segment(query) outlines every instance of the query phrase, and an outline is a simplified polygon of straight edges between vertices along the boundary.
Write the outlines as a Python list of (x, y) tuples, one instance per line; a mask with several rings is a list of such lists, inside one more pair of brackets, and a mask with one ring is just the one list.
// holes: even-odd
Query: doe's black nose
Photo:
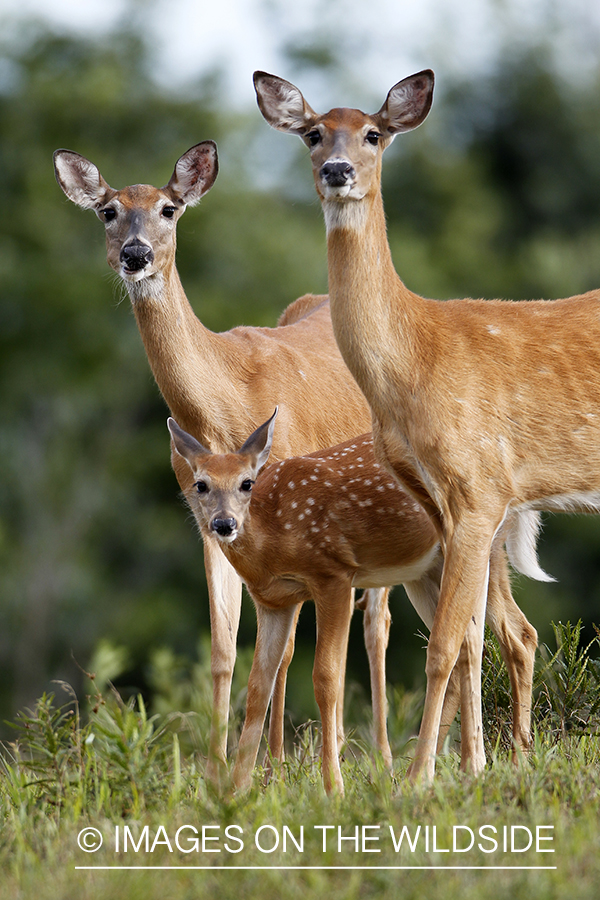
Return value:
[(150, 246), (138, 240), (133, 240), (122, 247), (120, 254), (120, 261), (129, 271), (138, 271), (143, 269), (148, 265), (152, 263), (154, 259), (154, 254)]
[(214, 518), (211, 523), (211, 530), (216, 532), (220, 536), (224, 537), (230, 535), (237, 530), (237, 523), (235, 518)]
[(321, 180), (328, 185), (334, 187), (339, 187), (343, 186), (351, 179), (355, 176), (355, 171), (352, 165), (347, 161), (340, 160), (336, 161), (328, 161), (321, 167), (320, 174)]

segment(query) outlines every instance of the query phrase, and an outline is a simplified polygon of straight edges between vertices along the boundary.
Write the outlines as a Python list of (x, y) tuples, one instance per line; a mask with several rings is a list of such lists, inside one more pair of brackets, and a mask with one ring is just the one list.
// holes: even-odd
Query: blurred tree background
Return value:
[[(126, 295), (106, 266), (101, 223), (67, 202), (53, 178), (52, 151), (64, 146), (91, 158), (115, 188), (137, 182), (165, 184), (180, 153), (208, 137), (219, 143), (221, 166), (218, 182), (199, 209), (188, 211), (179, 227), (178, 266), (191, 303), (206, 326), (219, 331), (238, 324), (274, 325), (282, 309), (301, 293), (327, 291), (324, 231), (304, 148), (269, 130), (254, 106), (232, 114), (218, 70), (175, 94), (151, 78), (151, 43), (136, 19), (139, 9), (134, 3), (112, 32), (92, 38), (63, 34), (32, 23), (20, 22), (19, 37), (0, 44), (0, 440), (0, 719), (8, 718), (61, 677), (78, 687), (100, 646), (120, 687), (153, 693), (165, 672), (206, 665), (209, 629), (208, 604), (200, 543), (170, 468), (165, 406), (152, 379)], [(536, 47), (510, 52), (486, 78), (440, 81), (433, 111), (425, 127), (397, 141), (385, 156), (384, 192), (392, 249), (398, 271), (410, 288), (428, 296), (559, 297), (600, 286), (600, 67), (573, 81), (558, 74), (542, 37)], [(548, 517), (540, 552), (543, 566), (559, 580), (555, 586), (515, 581), (516, 596), (544, 639), (550, 639), (552, 618), (600, 622), (600, 523), (596, 517)], [(304, 87), (326, 79), (338, 100), (377, 109), (381, 102), (344, 62), (343, 34), (332, 49), (307, 32), (306, 40), (287, 48), (287, 76)], [(414, 635), (421, 625), (398, 589), (393, 597), (389, 680), (410, 686), (423, 681), (423, 641)], [(289, 705), (296, 723), (316, 714), (310, 681), (315, 621), (306, 609), (290, 682)], [(359, 613), (353, 624), (348, 680), (368, 695), (368, 678)], [(245, 601), (239, 645), (250, 648), (255, 637), (252, 603)], [(321, 109), (320, 97), (305, 87), (311, 104)], [(263, 161), (261, 179), (252, 172), (259, 156)]]

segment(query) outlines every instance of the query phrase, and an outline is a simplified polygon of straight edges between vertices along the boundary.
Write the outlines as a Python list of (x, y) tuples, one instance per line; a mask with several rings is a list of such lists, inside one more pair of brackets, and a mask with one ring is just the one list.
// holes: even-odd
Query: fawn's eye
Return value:
[(101, 210), (101, 214), (105, 222), (109, 222), (113, 220), (116, 216), (116, 210), (112, 208), (108, 207)]
[(321, 139), (321, 133), (315, 129), (311, 131), (306, 135), (306, 139), (308, 142), (310, 147), (315, 147), (319, 143)]
[(244, 492), (250, 492), (254, 483), (251, 479), (246, 479), (241, 483), (240, 488), (240, 490)]
[(381, 137), (379, 133), (375, 131), (369, 131), (366, 136), (366, 140), (372, 145), (377, 146)]
[(198, 481), (195, 485), (196, 488), (198, 493), (201, 494), (208, 492), (208, 486), (206, 482), (204, 481)]
[(172, 206), (165, 206), (162, 211), (162, 216), (169, 219), (173, 218), (174, 215), (176, 211), (176, 207)]

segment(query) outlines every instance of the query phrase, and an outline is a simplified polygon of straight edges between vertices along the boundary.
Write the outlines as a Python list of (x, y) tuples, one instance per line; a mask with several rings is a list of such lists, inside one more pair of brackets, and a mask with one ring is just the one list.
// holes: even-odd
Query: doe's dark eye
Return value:
[(101, 210), (101, 214), (105, 222), (109, 222), (113, 220), (116, 216), (116, 211), (112, 208), (109, 207)]
[(198, 493), (201, 494), (206, 493), (208, 490), (208, 486), (206, 482), (202, 481), (198, 481), (195, 485), (196, 488)]
[(313, 147), (317, 145), (321, 141), (321, 136), (319, 131), (315, 129), (309, 132), (306, 136), (306, 138), (310, 146)]
[(381, 136), (378, 132), (374, 131), (369, 131), (366, 136), (366, 140), (372, 145), (377, 146), (379, 142)]
[(173, 218), (174, 215), (176, 211), (176, 207), (172, 206), (165, 206), (162, 211), (162, 216), (169, 219)]
[(245, 492), (250, 492), (254, 483), (251, 479), (245, 479), (241, 484), (239, 489)]

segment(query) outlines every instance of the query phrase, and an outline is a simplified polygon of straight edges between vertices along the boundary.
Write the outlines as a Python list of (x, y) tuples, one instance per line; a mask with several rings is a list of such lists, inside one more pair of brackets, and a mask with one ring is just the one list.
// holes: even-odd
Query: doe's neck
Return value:
[(226, 351), (217, 335), (210, 331), (200, 322), (189, 303), (175, 266), (127, 285), (137, 324), (155, 380), (173, 415), (184, 427), (205, 418), (209, 420), (214, 406), (221, 402), (220, 392), (221, 380), (218, 374), (227, 368), (223, 357)]
[(364, 284), (387, 286), (390, 281), (400, 286), (401, 282), (394, 268), (388, 241), (384, 209), (380, 190), (366, 195), (362, 200), (322, 201), (327, 234), (329, 281), (329, 290), (332, 295), (332, 303), (336, 303), (338, 288), (345, 292), (364, 288)]
[(392, 370), (405, 381), (410, 381), (421, 337), (421, 330), (418, 325), (423, 300), (406, 288), (395, 270), (389, 245), (381, 194), (378, 190), (361, 201), (323, 202), (327, 233), (330, 310), (335, 337), (345, 362), (373, 409), (377, 398), (387, 394), (386, 379)]

